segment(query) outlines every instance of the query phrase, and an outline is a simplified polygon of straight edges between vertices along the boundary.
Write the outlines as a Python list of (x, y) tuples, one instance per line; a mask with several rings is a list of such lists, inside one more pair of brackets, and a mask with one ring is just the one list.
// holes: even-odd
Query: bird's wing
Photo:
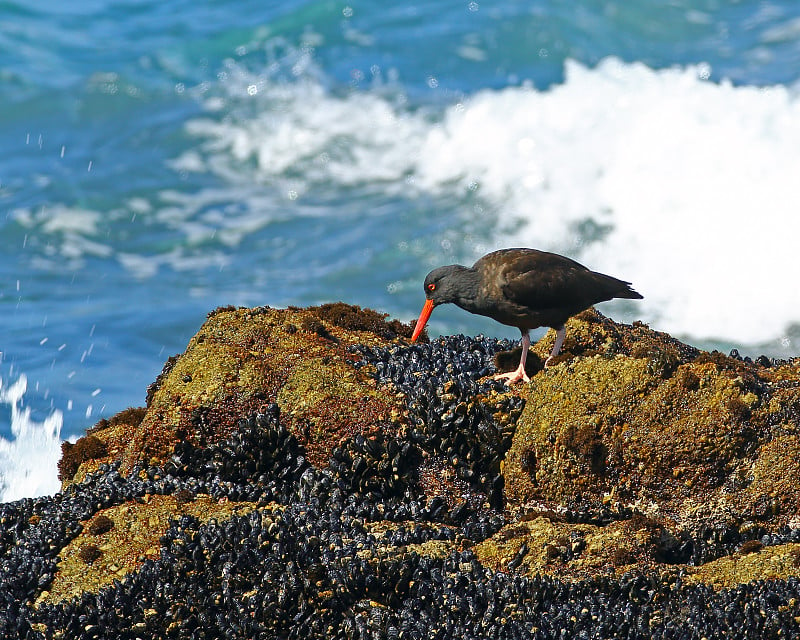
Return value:
[(592, 280), (593, 273), (583, 266), (569, 258), (545, 252), (532, 251), (514, 253), (512, 259), (504, 261), (502, 272), (504, 277), (503, 292), (507, 299), (521, 305), (541, 309), (569, 306), (585, 296), (584, 288), (588, 280)]

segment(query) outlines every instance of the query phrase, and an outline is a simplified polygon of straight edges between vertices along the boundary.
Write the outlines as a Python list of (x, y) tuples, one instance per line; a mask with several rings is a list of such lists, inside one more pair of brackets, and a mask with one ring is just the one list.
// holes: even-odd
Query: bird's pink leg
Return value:
[(495, 375), (493, 379), (505, 379), (508, 384), (521, 380), (525, 382), (530, 382), (530, 378), (525, 371), (525, 365), (530, 345), (530, 337), (528, 331), (526, 330), (522, 332), (521, 348), (522, 347), (521, 359), (519, 366), (515, 371)]
[(559, 353), (564, 341), (566, 333), (566, 329), (564, 325), (563, 325), (556, 330), (556, 338), (554, 346), (549, 357), (545, 360), (544, 368), (548, 368), (549, 364), (554, 357)]

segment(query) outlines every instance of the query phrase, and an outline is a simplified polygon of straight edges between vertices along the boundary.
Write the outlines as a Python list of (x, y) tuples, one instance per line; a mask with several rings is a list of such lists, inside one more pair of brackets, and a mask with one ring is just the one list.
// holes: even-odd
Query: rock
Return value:
[[(521, 512), (551, 501), (575, 511), (603, 512), (609, 504), (618, 509), (634, 509), (650, 517), (663, 519), (674, 533), (685, 531), (698, 535), (703, 528), (738, 527), (750, 520), (775, 531), (797, 516), (800, 490), (794, 479), (800, 476), (800, 423), (792, 413), (800, 397), (797, 363), (774, 368), (749, 365), (721, 354), (693, 353), (667, 342), (662, 346), (676, 355), (668, 369), (653, 364), (655, 349), (662, 336), (638, 326), (635, 331), (648, 347), (628, 349), (625, 341), (606, 340), (598, 353), (573, 359), (536, 378), (524, 392), (526, 406), (516, 426), (514, 439), (504, 464), (508, 509)], [(579, 339), (599, 323), (580, 317), (568, 329)]]
[[(339, 303), (304, 309), (220, 309), (210, 315), (182, 355), (171, 357), (147, 394), (147, 405), (101, 421), (64, 452), (59, 468), (63, 492), (0, 506), (0, 637), (298, 637), (493, 637), (538, 638), (794, 637), (800, 633), (800, 489), (800, 359), (784, 362), (705, 353), (639, 323), (622, 326), (591, 310), (571, 320), (563, 353), (552, 368), (537, 371), (530, 384), (509, 388), (489, 376), (515, 346), (512, 342), (455, 336), (409, 345), (410, 328), (373, 311)], [(550, 351), (552, 331), (533, 348), (542, 357)]]
[[(76, 478), (104, 463), (120, 462), (122, 473), (128, 473), (136, 464), (157, 465), (170, 456), (177, 441), (203, 446), (224, 440), (236, 431), (239, 420), (277, 402), (288, 419), (289, 428), (305, 447), (308, 460), (320, 466), (327, 464), (332, 449), (340, 443), (342, 435), (368, 434), (377, 428), (392, 433), (401, 426), (402, 406), (397, 399), (376, 392), (374, 381), (351, 366), (354, 358), (347, 350), (352, 344), (378, 344), (400, 331), (410, 336), (410, 328), (369, 310), (339, 303), (306, 309), (226, 308), (216, 309), (192, 339), (184, 353), (169, 359), (158, 379), (149, 387), (147, 409), (130, 410), (100, 423), (74, 446), (82, 450), (85, 442), (98, 442), (107, 448), (79, 458), (78, 465), (88, 461)], [(66, 484), (75, 479), (75, 463), (62, 463), (61, 478)]]

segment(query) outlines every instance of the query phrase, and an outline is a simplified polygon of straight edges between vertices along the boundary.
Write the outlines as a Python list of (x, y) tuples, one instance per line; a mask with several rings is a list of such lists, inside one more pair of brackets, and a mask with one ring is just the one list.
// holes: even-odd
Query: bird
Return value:
[(598, 303), (616, 298), (643, 299), (642, 295), (630, 287), (631, 283), (594, 271), (567, 257), (554, 253), (528, 248), (510, 248), (494, 251), (482, 257), (471, 267), (456, 264), (439, 267), (429, 272), (424, 281), (425, 302), (414, 329), (411, 342), (417, 341), (435, 306), (452, 302), (468, 312), (489, 317), (505, 325), (517, 327), (521, 333), (522, 355), (516, 371), (494, 375), (495, 379), (504, 379), (509, 384), (520, 381), (530, 382), (525, 368), (530, 342), (529, 330), (544, 326), (553, 328), (556, 332), (555, 344), (544, 365), (546, 369), (561, 350), (566, 333), (565, 324), (568, 318)]

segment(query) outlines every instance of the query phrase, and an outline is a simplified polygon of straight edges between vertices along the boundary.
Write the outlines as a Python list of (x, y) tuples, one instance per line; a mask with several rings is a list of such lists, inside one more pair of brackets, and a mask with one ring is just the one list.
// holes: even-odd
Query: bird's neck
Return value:
[(458, 285), (451, 293), (451, 301), (463, 309), (474, 312), (479, 305), (481, 282), (480, 276), (476, 270), (466, 267), (460, 267), (458, 270)]

